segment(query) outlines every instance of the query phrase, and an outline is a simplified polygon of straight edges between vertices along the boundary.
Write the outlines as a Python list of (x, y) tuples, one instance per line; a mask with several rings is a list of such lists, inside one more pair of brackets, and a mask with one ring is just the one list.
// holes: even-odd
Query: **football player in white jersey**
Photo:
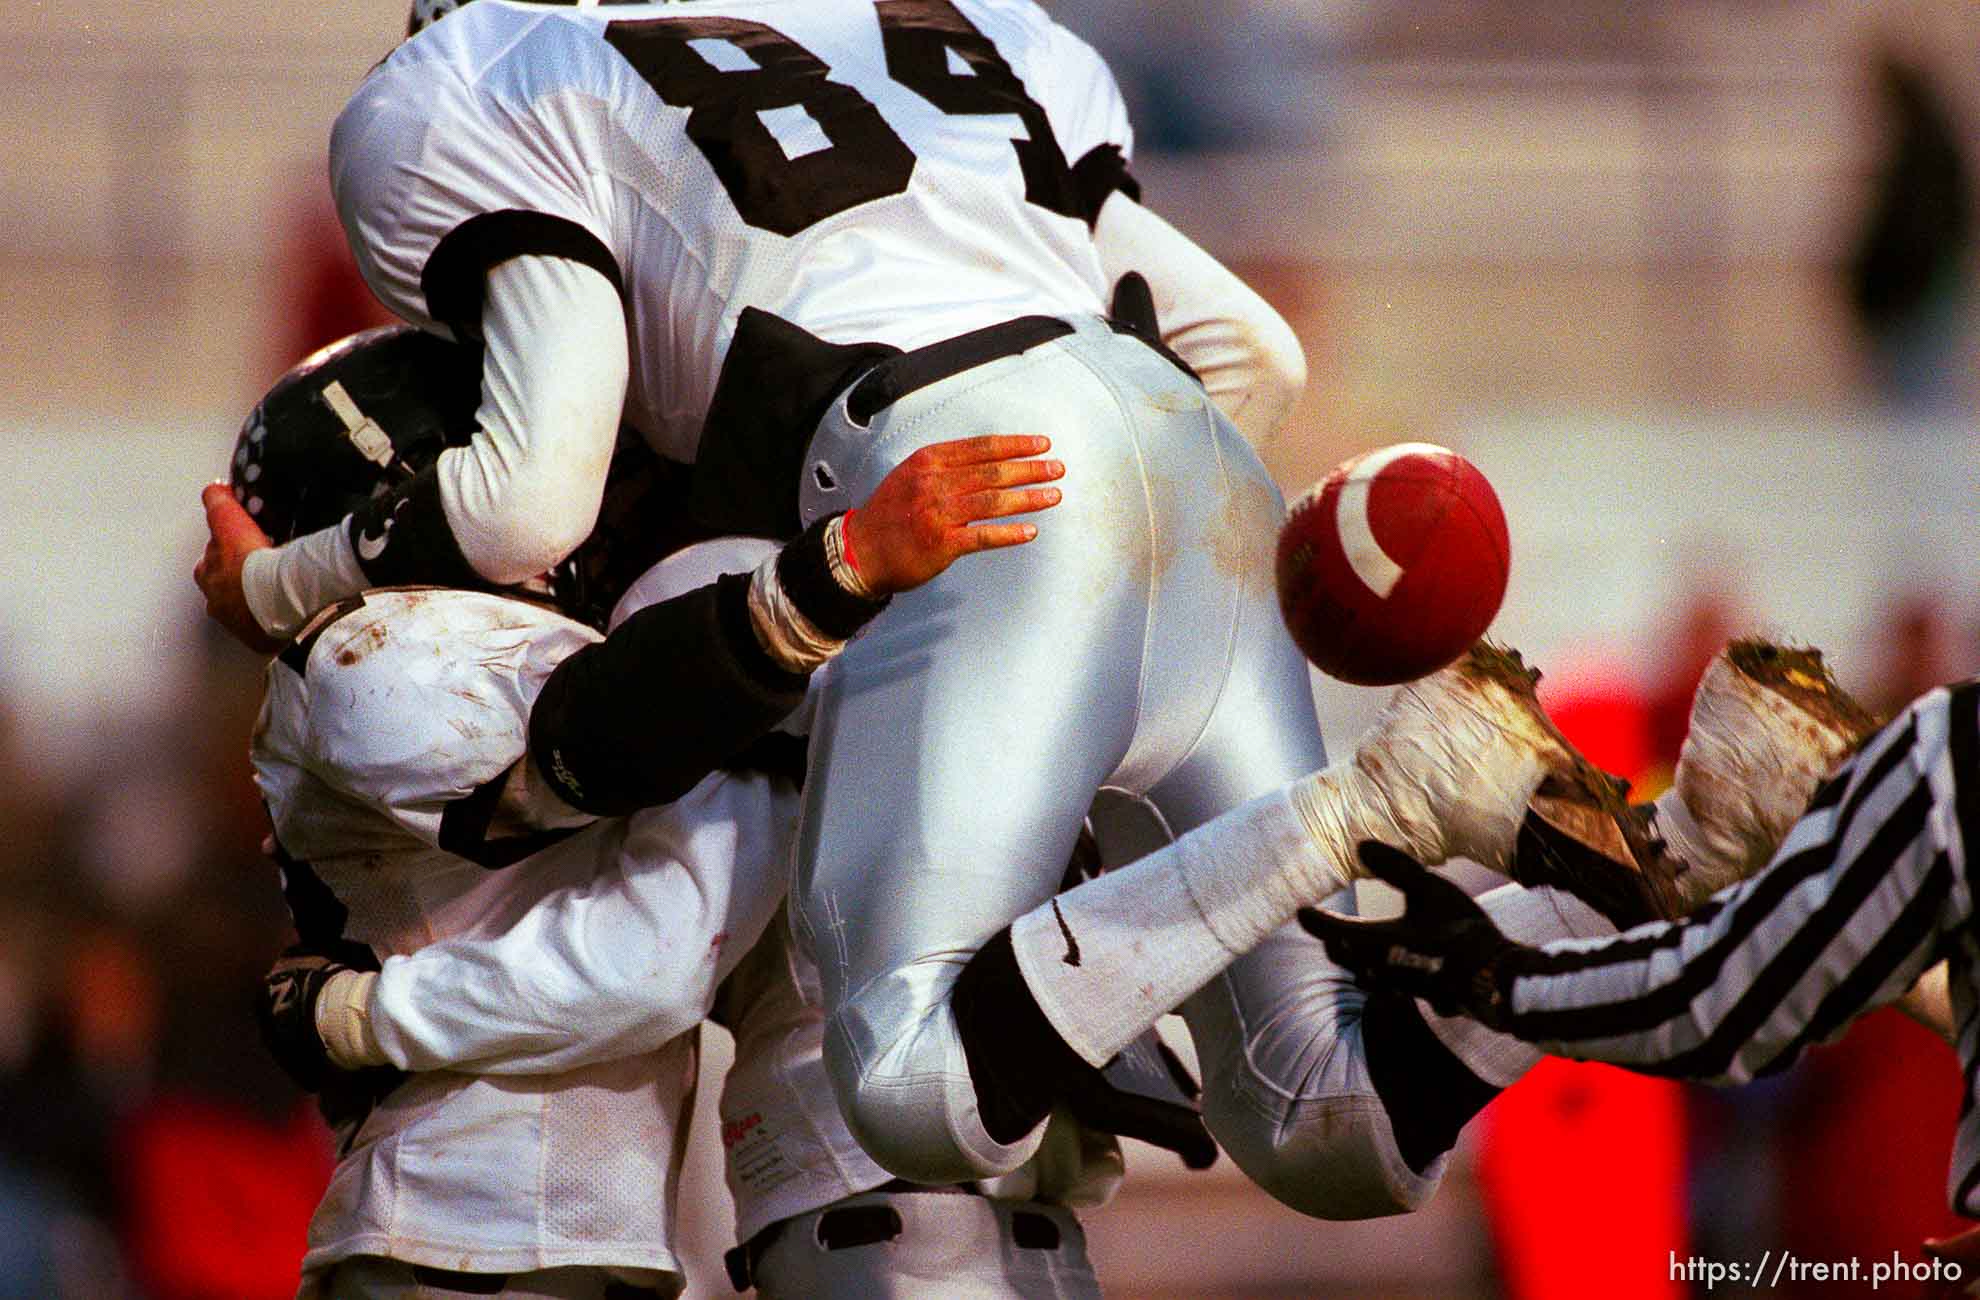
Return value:
[[(270, 549), (228, 518), (225, 494), (208, 493), (222, 535), (199, 573), (211, 609), (252, 644), (291, 632), (304, 611), (366, 584), (415, 580), (506, 582), (542, 568), (586, 531), (620, 414), (665, 453), (694, 463), (695, 514), (707, 527), (787, 534), (796, 528), (798, 481), (844, 498), (832, 466), (802, 463), (820, 416), (858, 376), (868, 376), (854, 413), (875, 413), (933, 376), (1041, 339), (1062, 351), (1079, 313), (1090, 338), (1078, 350), (1125, 354), (1158, 384), (1145, 401), (1187, 427), (1214, 480), (1226, 455), (1239, 469), (1214, 520), (1254, 519), (1217, 532), (1219, 564), (1241, 564), (1237, 537), (1269, 530), (1277, 498), (1247, 449), (1217, 434), (1195, 381), (1099, 320), (1108, 287), (1132, 266), (1159, 268), (1152, 295), (1167, 334), (1247, 432), (1268, 431), (1297, 395), (1303, 362), (1287, 328), (1251, 291), (1132, 200), (1125, 121), (1110, 78), (1092, 52), (1027, 5), (834, 4), (724, 14), (716, 8), (592, 11), (494, 5), (436, 26), (376, 68), (341, 119), (331, 148), (340, 206), (373, 288), (410, 319), (487, 343), (480, 436), (333, 527)], [(868, 374), (883, 357), (975, 327), (996, 327), (960, 347), (910, 354), (883, 374)], [(1108, 510), (1126, 447), (1115, 443), (1109, 475), (1093, 479), (1088, 509)], [(1286, 661), (1293, 715), (1305, 710), (1303, 668)], [(1303, 724), (1295, 767), (1318, 762), (1318, 738)], [(1195, 471), (1180, 463), (1153, 467), (1178, 489)], [(858, 514), (832, 526), (863, 552)], [(913, 449), (895, 437), (889, 460)]]
[[(388, 307), (421, 326), (488, 344), (480, 438), (339, 528), (257, 555), (232, 554), (203, 581), (216, 616), (250, 642), (289, 634), (311, 610), (357, 589), (409, 579), (507, 583), (548, 569), (587, 534), (621, 416), (672, 460), (697, 463), (695, 508), (713, 530), (794, 533), (804, 448), (826, 406), (879, 358), (1029, 313), (1101, 312), (1110, 284), (1136, 266), (1150, 271), (1165, 333), (1248, 434), (1275, 428), (1303, 383), (1303, 359), (1289, 330), (1257, 295), (1135, 201), (1124, 161), (1129, 132), (1109, 74), (1091, 51), (1028, 4), (791, 0), (741, 7), (496, 5), (406, 44), (371, 73), (338, 121), (330, 149), (335, 197), (364, 274)], [(421, 3), (415, 30), (444, 7)]]
[[(910, 1042), (959, 971), (954, 961), (1052, 893), (1093, 793), (1106, 783), (1155, 800), (1176, 833), (1322, 765), (1305, 666), (1280, 634), (1265, 561), (1282, 503), (1254, 453), (1197, 378), (1158, 345), (1104, 314), (1122, 273), (1147, 268), (1171, 335), (1241, 314), (1189, 305), (1244, 300), (1241, 374), (1217, 374), (1218, 346), (1199, 348), (1217, 387), (1269, 429), (1297, 385), (1255, 382), (1257, 356), (1298, 356), (1271, 312), (1132, 200), (1126, 119), (1110, 75), (1091, 51), (1029, 3), (868, 0), (570, 8), (496, 2), (466, 6), (405, 44), (370, 75), (340, 119), (332, 143), (333, 184), (362, 269), (386, 302), (414, 322), (487, 340), (486, 436), (333, 533), (254, 561), (249, 593), (320, 592), (309, 572), (392, 582), (408, 554), (497, 580), (537, 569), (586, 531), (604, 450), (621, 414), (667, 456), (693, 464), (692, 508), (709, 527), (782, 536), (842, 509), (933, 434), (928, 412), (959, 434), (992, 428), (1050, 433), (1078, 483), (1028, 564), (992, 564), (968, 587), (940, 579), (855, 646), (814, 748), (797, 913), (821, 958), (835, 1084), (862, 1140), (895, 1173), (943, 1182), (1008, 1172), (1027, 1158), (1044, 1116), (1016, 1115), (1002, 1140), (982, 1132), (954, 1032)], [(1063, 1028), (1089, 1066), (1112, 1058), (1116, 1026)], [(1034, 734), (1020, 746), (1007, 731), (1021, 717)], [(1053, 753), (1049, 778), (1027, 756)], [(1290, 828), (1283, 802), (1264, 815)]]
[[(781, 914), (749, 949), (758, 918), (782, 898), (781, 855), (768, 862), (743, 857), (796, 826), (795, 784), (775, 773), (730, 768), (665, 811), (636, 817), (676, 828), (692, 851), (670, 861), (628, 835), (622, 862), (536, 892), (526, 913), (509, 926), (481, 926), (387, 958), (375, 974), (337, 962), (334, 946), (292, 954), (272, 972), (263, 997), (283, 1000), (283, 1061), (312, 1086), (337, 1072), (393, 1065), (498, 1076), (559, 1075), (630, 1057), (645, 1059), (684, 1029), (683, 1015), (710, 1008), (710, 972), (734, 968), (714, 1001), (714, 1017), (735, 1035), (738, 1049), (721, 1091), (724, 1150), (743, 1246), (729, 1254), (729, 1274), (766, 1297), (1090, 1298), (1100, 1294), (1073, 1210), (1104, 1199), (1121, 1172), (1118, 1144), (1062, 1121), (1057, 1151), (998, 1186), (902, 1187), (858, 1148), (835, 1105), (823, 1068), (817, 972), (792, 946)], [(617, 619), (699, 588), (725, 573), (749, 573), (773, 546), (760, 540), (730, 538), (695, 544), (661, 561), (626, 593)], [(435, 645), (465, 654), (486, 639), (429, 625), (404, 632), (438, 634)], [(768, 813), (767, 825), (722, 833), (730, 815)], [(758, 807), (721, 794), (730, 783), (773, 796)], [(742, 762), (781, 767), (776, 745), (758, 744)], [(724, 955), (698, 967), (675, 959), (720, 944)], [(368, 1259), (338, 1275), (339, 1283), (390, 1267)], [(731, 901), (727, 935), (710, 914), (724, 893)], [(338, 690), (352, 674), (340, 674), (319, 690)]]
[[(278, 965), (270, 1011), (294, 1001), (333, 1027), (332, 1042), (361, 1033), (363, 1006), (321, 996), (339, 965), (365, 965), (370, 953), (405, 954), (448, 934), (508, 938), (535, 932), (534, 900), (563, 889), (594, 899), (633, 893), (667, 917), (657, 942), (626, 951), (598, 929), (563, 935), (585, 959), (638, 966), (639, 1030), (589, 1061), (523, 1080), (461, 1072), (340, 1076), (326, 1094), (342, 1156), (312, 1228), (302, 1294), (401, 1296), (449, 1290), (561, 1298), (674, 1293), (680, 1280), (669, 1242), (679, 1142), (694, 1079), (694, 1029), (720, 980), (764, 929), (780, 900), (797, 801), (791, 783), (744, 770), (702, 780), (716, 765), (751, 766), (743, 747), (802, 700), (807, 669), (884, 602), (852, 598), (818, 529), (733, 576), (630, 614), (609, 640), (550, 605), (586, 603), (570, 573), (505, 594), (423, 588), (368, 592), (320, 612), (272, 663), (252, 753), (298, 930), (309, 950)], [(232, 482), (247, 509), (282, 536), (337, 516), (373, 489), (417, 472), (470, 428), (480, 363), (475, 352), (402, 326), (356, 336), (300, 364), (259, 403), (238, 441)], [(665, 649), (675, 697), (638, 719), (651, 751), (672, 759), (619, 786), (673, 805), (602, 823), (549, 795), (523, 757), (532, 710), (549, 694), (581, 712), (587, 674), (640, 672)], [(928, 495), (876, 492), (866, 507), (904, 547), (895, 557), (906, 571), (934, 570), (983, 545), (941, 528), (951, 513), (987, 520), (1046, 507), (1034, 488), (982, 493), (968, 466), (1012, 447), (951, 444), (963, 467), (922, 481)], [(618, 537), (602, 527), (580, 557), (596, 583), (640, 559), (651, 527)], [(330, 1077), (322, 1040), (293, 1030), (273, 1036), (303, 1076)], [(471, 1041), (475, 1026), (444, 1004), (425, 1003), (421, 1029), (456, 1044)], [(619, 709), (651, 705), (637, 689), (613, 692)], [(503, 1001), (506, 1027), (527, 1017), (530, 1004)], [(643, 486), (628, 470), (614, 491)]]
[[(1019, 0), (789, 0), (569, 9), (482, 0), (410, 41), (371, 74), (339, 121), (331, 152), (340, 209), (370, 283), (391, 306), (423, 325), (486, 341), (480, 435), (343, 522), (278, 548), (257, 549), (215, 499), (216, 545), (200, 572), (211, 610), (249, 641), (267, 640), (332, 595), (377, 581), (513, 581), (559, 556), (590, 524), (620, 413), (664, 453), (692, 464), (692, 511), (704, 527), (788, 535), (810, 519), (864, 553), (867, 519), (834, 515), (937, 431), (1016, 426), (1052, 432), (1076, 484), (1042, 544), (929, 584), (850, 650), (814, 747), (796, 910), (820, 959), (833, 1083), (862, 1141), (895, 1173), (942, 1182), (1010, 1171), (1036, 1149), (1050, 1105), (1182, 998), (1208, 1070), (1206, 1109), (1241, 1165), (1276, 1191), (1310, 1174), (1291, 1135), (1328, 1130), (1338, 1117), (1310, 1106), (1298, 1061), (1261, 1062), (1242, 1046), (1257, 1010), (1303, 997), (1307, 942), (1286, 924), (1296, 904), (1332, 893), (1354, 867), (1308, 778), (1323, 762), (1304, 665), (1279, 631), (1266, 558), (1282, 504), (1241, 434), (1269, 431), (1297, 392), (1302, 364), (1284, 324), (1230, 275), (1138, 205), (1124, 165), (1129, 133), (1110, 76), (1089, 49)], [(1156, 889), (1103, 888), (1046, 908), (1088, 802), (1104, 785), (1178, 835), (1242, 804), (1243, 815), (1182, 843)], [(1497, 833), (1561, 749), (1534, 729), (1502, 786), (1444, 781), (1385, 830), (1419, 853), (1507, 851), (1426, 824), (1453, 810)], [(550, 754), (545, 777), (574, 806), (611, 812), (608, 747)], [(1154, 933), (1172, 958), (1123, 1011), (1115, 991)], [(1152, 310), (1103, 318), (1111, 287), (1138, 267), (1153, 277)], [(998, 1060), (1015, 1042), (1055, 1069), (1007, 1080)], [(1458, 685), (1415, 706), (1469, 708), (1474, 688)], [(971, 971), (962, 1022), (949, 1000), (965, 958)], [(1228, 876), (1209, 865), (1234, 857), (1256, 866)], [(1491, 707), (1526, 716), (1528, 704), (1502, 694)], [(1291, 1123), (1257, 1098), (1292, 1098)]]

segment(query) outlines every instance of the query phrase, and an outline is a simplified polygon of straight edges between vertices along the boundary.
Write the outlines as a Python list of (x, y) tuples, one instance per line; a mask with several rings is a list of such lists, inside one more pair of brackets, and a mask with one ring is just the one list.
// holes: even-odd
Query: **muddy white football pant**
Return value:
[(782, 1221), (754, 1264), (755, 1291), (764, 1300), (1098, 1300), (1101, 1291), (1087, 1253), (1083, 1230), (1072, 1212), (1059, 1206), (991, 1199), (952, 1189), (920, 1192), (874, 1191)]
[[(968, 557), (925, 586), (902, 595), (837, 661), (814, 727), (793, 897), (798, 932), (820, 967), (827, 1015), (826, 1062), (853, 1133), (884, 1167), (920, 1182), (952, 1182), (1009, 1171), (1029, 1156), (1038, 1134), (1004, 1146), (984, 1132), (948, 997), (967, 958), (1002, 927), (1054, 894), (1086, 810), (1103, 787), (1144, 800), (1174, 835), (1324, 765), (1307, 668), (1282, 628), (1273, 587), (1272, 554), (1284, 502), (1250, 447), (1187, 375), (1151, 348), (1096, 319), (1076, 319), (1074, 332), (913, 391), (858, 427), (838, 403), (808, 450), (800, 496), (807, 521), (862, 500), (897, 462), (928, 442), (994, 432), (1047, 434), (1066, 467), (1061, 505), (1038, 517), (1038, 539), (1013, 550)], [(1237, 1085), (1212, 1073), (1211, 1091)]]
[(326, 1284), (325, 1294), (337, 1300), (462, 1300), (466, 1297), (497, 1297), (501, 1300), (672, 1300), (682, 1292), (682, 1281), (678, 1274), (659, 1274), (651, 1285), (639, 1285), (620, 1280), (607, 1268), (567, 1267), (505, 1274), (456, 1273), (378, 1256), (357, 1255), (338, 1262)]

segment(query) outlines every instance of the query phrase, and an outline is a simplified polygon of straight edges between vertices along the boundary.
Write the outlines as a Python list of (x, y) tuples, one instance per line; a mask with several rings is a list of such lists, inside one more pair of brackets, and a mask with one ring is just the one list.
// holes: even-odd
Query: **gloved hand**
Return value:
[(1300, 925), (1325, 943), (1329, 957), (1371, 989), (1384, 988), (1426, 1000), (1439, 1015), (1466, 1014), (1493, 1028), (1504, 1028), (1511, 978), (1534, 951), (1506, 938), (1481, 908), (1457, 885), (1429, 871), (1403, 852), (1377, 841), (1364, 839), (1357, 846), (1357, 855), (1369, 874), (1397, 888), (1404, 895), (1405, 911), (1400, 917), (1379, 920), (1344, 917), (1313, 908), (1299, 909)]
[(332, 1066), (316, 1027), (315, 1009), (324, 986), (333, 975), (348, 970), (377, 969), (377, 961), (353, 965), (350, 952), (328, 953), (299, 944), (286, 949), (263, 978), (256, 1014), (263, 1042), (285, 1073), (306, 1093), (320, 1092)]
[(343, 940), (323, 949), (301, 944), (286, 949), (263, 978), (255, 1013), (263, 1043), (281, 1068), (303, 1091), (317, 1095), (319, 1109), (333, 1130), (360, 1121), (387, 1094), (408, 1076), (391, 1065), (348, 1071), (331, 1063), (316, 1026), (316, 1005), (328, 981), (339, 972), (377, 970), (380, 964), (367, 945)]

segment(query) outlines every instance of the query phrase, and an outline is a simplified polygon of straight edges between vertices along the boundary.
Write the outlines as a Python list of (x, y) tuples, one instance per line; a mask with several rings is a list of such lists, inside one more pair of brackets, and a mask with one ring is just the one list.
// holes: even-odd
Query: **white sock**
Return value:
[(1019, 970), (1043, 1013), (1065, 1041), (1089, 1063), (1099, 1067), (1270, 933), (1289, 921), (1298, 907), (1325, 897), (1346, 885), (1349, 875), (1322, 851), (1301, 800), (1288, 793), (1303, 781), (1234, 809), (1155, 852), (1055, 897), (1017, 919), (1010, 930)]

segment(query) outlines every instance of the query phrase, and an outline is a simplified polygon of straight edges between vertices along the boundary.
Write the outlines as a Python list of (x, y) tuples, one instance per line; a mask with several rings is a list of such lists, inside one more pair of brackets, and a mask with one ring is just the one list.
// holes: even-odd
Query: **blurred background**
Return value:
[[(1301, 332), (1312, 371), (1303, 407), (1264, 454), (1290, 495), (1350, 453), (1405, 438), (1443, 442), (1469, 455), (1497, 485), (1509, 516), (1515, 564), (1497, 634), (1547, 670), (1542, 695), (1591, 756), (1654, 794), (1676, 753), (1692, 681), (1727, 634), (1752, 629), (1823, 646), (1845, 684), (1882, 709), (1980, 665), (1980, 492), (1973, 241), (1980, 9), (1968, 0), (1863, 5), (1852, 0), (1417, 0), (1053, 0), (1052, 10), (1109, 56), (1135, 109), (1146, 200), (1253, 281)], [(404, 29), (402, 0), (130, 6), (103, 0), (21, 0), (0, 63), (0, 539), (0, 1000), (0, 1296), (250, 1300), (287, 1294), (328, 1155), (321, 1129), (255, 1045), (247, 991), (286, 935), (244, 758), (261, 666), (206, 627), (189, 573), (203, 541), (198, 488), (222, 470), (238, 421), (267, 384), (306, 349), (381, 318), (349, 267), (324, 191), (327, 128), (356, 81)], [(1325, 1225), (1284, 1212), (1224, 1165), (1200, 1175), (1139, 1149), (1123, 1196), (1088, 1220), (1102, 1276), (1117, 1297), (1681, 1296), (1673, 1260), (1914, 1259), (1918, 1240), (1948, 1227), (1943, 1181), (1959, 1091), (1953, 1056), (1907, 1022), (1880, 1012), (1787, 1077), (1716, 1094), (1555, 1062), (1510, 1091), (1468, 1132), (1452, 1177), (1428, 1210), (1407, 1219)], [(713, 1150), (697, 1146), (686, 1232), (699, 1295), (725, 1295), (716, 1258), (730, 1240)], [(1318, 681), (1330, 743), (1347, 748), (1383, 695)]]

